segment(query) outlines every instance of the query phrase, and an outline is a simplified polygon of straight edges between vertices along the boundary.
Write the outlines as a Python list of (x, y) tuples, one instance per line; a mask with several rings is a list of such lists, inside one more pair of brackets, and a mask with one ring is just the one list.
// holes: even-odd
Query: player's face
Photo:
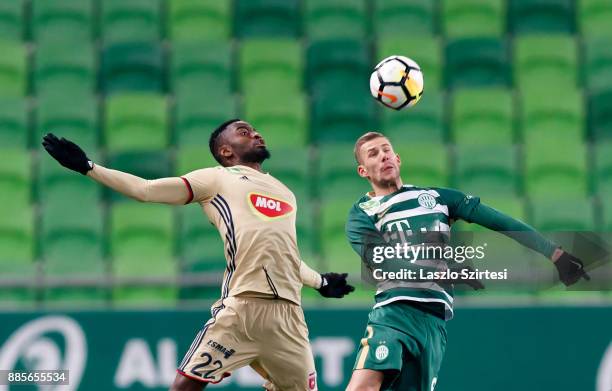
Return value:
[(225, 142), (229, 145), (231, 151), (241, 162), (256, 163), (260, 163), (271, 156), (266, 147), (265, 141), (257, 131), (248, 123), (244, 121), (238, 121), (231, 124), (224, 133)]
[(358, 168), (359, 175), (378, 185), (383, 186), (386, 184), (394, 184), (400, 175), (400, 170), (401, 162), (399, 157), (394, 151), (388, 139), (382, 137), (378, 137), (363, 144), (360, 149), (360, 155), (361, 163)]

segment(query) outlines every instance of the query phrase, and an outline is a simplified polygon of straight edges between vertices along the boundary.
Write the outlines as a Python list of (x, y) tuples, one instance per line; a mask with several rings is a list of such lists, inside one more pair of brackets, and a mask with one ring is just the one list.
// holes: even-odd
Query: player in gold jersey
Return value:
[(222, 296), (211, 308), (212, 317), (200, 330), (179, 366), (171, 391), (200, 391), (209, 383), (217, 383), (237, 368), (249, 365), (265, 378), (267, 390), (317, 390), (316, 373), (300, 299), (303, 284), (315, 288), (325, 297), (343, 297), (354, 289), (346, 282), (346, 274), (329, 273), (321, 275), (310, 268), (301, 260), (297, 246), (295, 223), (297, 206), (295, 196), (284, 184), (262, 170), (262, 162), (271, 156), (263, 139), (248, 122), (235, 119), (221, 124), (210, 136), (210, 151), (221, 166), (196, 170), (181, 177), (148, 180), (93, 164), (76, 144), (48, 133), (43, 139), (43, 147), (63, 166), (88, 176), (100, 183), (136, 200), (177, 205), (198, 202), (207, 218), (217, 227), (224, 242), (227, 264), (223, 279)]

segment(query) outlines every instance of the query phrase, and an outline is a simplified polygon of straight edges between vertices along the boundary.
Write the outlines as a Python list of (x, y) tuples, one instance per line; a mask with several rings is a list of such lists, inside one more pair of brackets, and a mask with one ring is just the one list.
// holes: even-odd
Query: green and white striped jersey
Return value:
[[(446, 234), (437, 236), (443, 238), (449, 236), (451, 220), (462, 219), (470, 222), (470, 214), (480, 202), (479, 198), (470, 196), (456, 190), (441, 188), (423, 188), (410, 185), (405, 185), (395, 192), (381, 197), (364, 196), (352, 206), (346, 228), (349, 241), (354, 249), (366, 264), (370, 262), (365, 253), (367, 247), (372, 245), (372, 238), (379, 237), (380, 241), (388, 244), (402, 242), (415, 233), (440, 232)], [(386, 280), (377, 282), (376, 304), (375, 308), (397, 301), (409, 301), (418, 302), (420, 306), (429, 306), (440, 309), (440, 304), (444, 305), (445, 319), (451, 319), (453, 312), (453, 284), (399, 280)]]
[[(402, 243), (419, 244), (419, 238), (425, 238), (428, 245), (437, 244), (446, 245), (450, 237), (450, 222), (460, 219), (500, 232), (549, 259), (558, 246), (528, 225), (481, 203), (479, 198), (467, 195), (457, 190), (437, 187), (425, 188), (409, 185), (405, 185), (393, 193), (380, 197), (364, 196), (352, 206), (346, 228), (348, 239), (352, 247), (359, 255), (368, 268), (372, 269), (374, 265), (370, 254), (373, 245), (381, 244), (386, 246)], [(453, 314), (453, 284), (432, 281), (390, 280), (377, 280), (377, 288), (375, 308), (399, 301), (410, 301), (423, 308), (450, 319)], [(420, 269), (438, 269), (448, 267), (443, 259), (418, 259), (413, 263)], [(439, 310), (443, 304), (444, 311)]]

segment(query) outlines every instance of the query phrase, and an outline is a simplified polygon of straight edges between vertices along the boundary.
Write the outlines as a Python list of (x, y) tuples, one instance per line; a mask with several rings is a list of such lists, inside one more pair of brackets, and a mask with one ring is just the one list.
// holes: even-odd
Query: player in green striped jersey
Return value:
[[(583, 277), (588, 279), (581, 261), (565, 251), (526, 224), (481, 203), (479, 198), (451, 189), (433, 187), (429, 188), (403, 184), (400, 175), (400, 160), (386, 136), (370, 131), (358, 139), (355, 146), (355, 155), (358, 165), (358, 174), (370, 182), (373, 190), (361, 198), (351, 208), (346, 228), (349, 242), (370, 270), (374, 270), (373, 248), (383, 244), (392, 244), (404, 241), (406, 236), (435, 232), (442, 245), (448, 236), (452, 222), (461, 219), (508, 235), (523, 245), (536, 251), (553, 261), (564, 284), (571, 285)], [(365, 335), (362, 341), (347, 391), (393, 390), (412, 391), (433, 391), (446, 346), (446, 323), (453, 315), (453, 284), (448, 280), (423, 281), (404, 279), (378, 279), (374, 307), (370, 313)], [(412, 266), (423, 269), (439, 269), (441, 262), (429, 259), (418, 259), (413, 263), (400, 260), (396, 255), (386, 259), (387, 264)], [(475, 288), (481, 287), (477, 281), (463, 281)]]

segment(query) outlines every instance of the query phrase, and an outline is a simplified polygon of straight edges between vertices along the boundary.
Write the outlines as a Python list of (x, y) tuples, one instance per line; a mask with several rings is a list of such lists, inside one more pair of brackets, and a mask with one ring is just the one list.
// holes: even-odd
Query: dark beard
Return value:
[(242, 161), (246, 163), (261, 163), (266, 159), (270, 158), (271, 154), (266, 147), (256, 147), (246, 152), (241, 158)]

